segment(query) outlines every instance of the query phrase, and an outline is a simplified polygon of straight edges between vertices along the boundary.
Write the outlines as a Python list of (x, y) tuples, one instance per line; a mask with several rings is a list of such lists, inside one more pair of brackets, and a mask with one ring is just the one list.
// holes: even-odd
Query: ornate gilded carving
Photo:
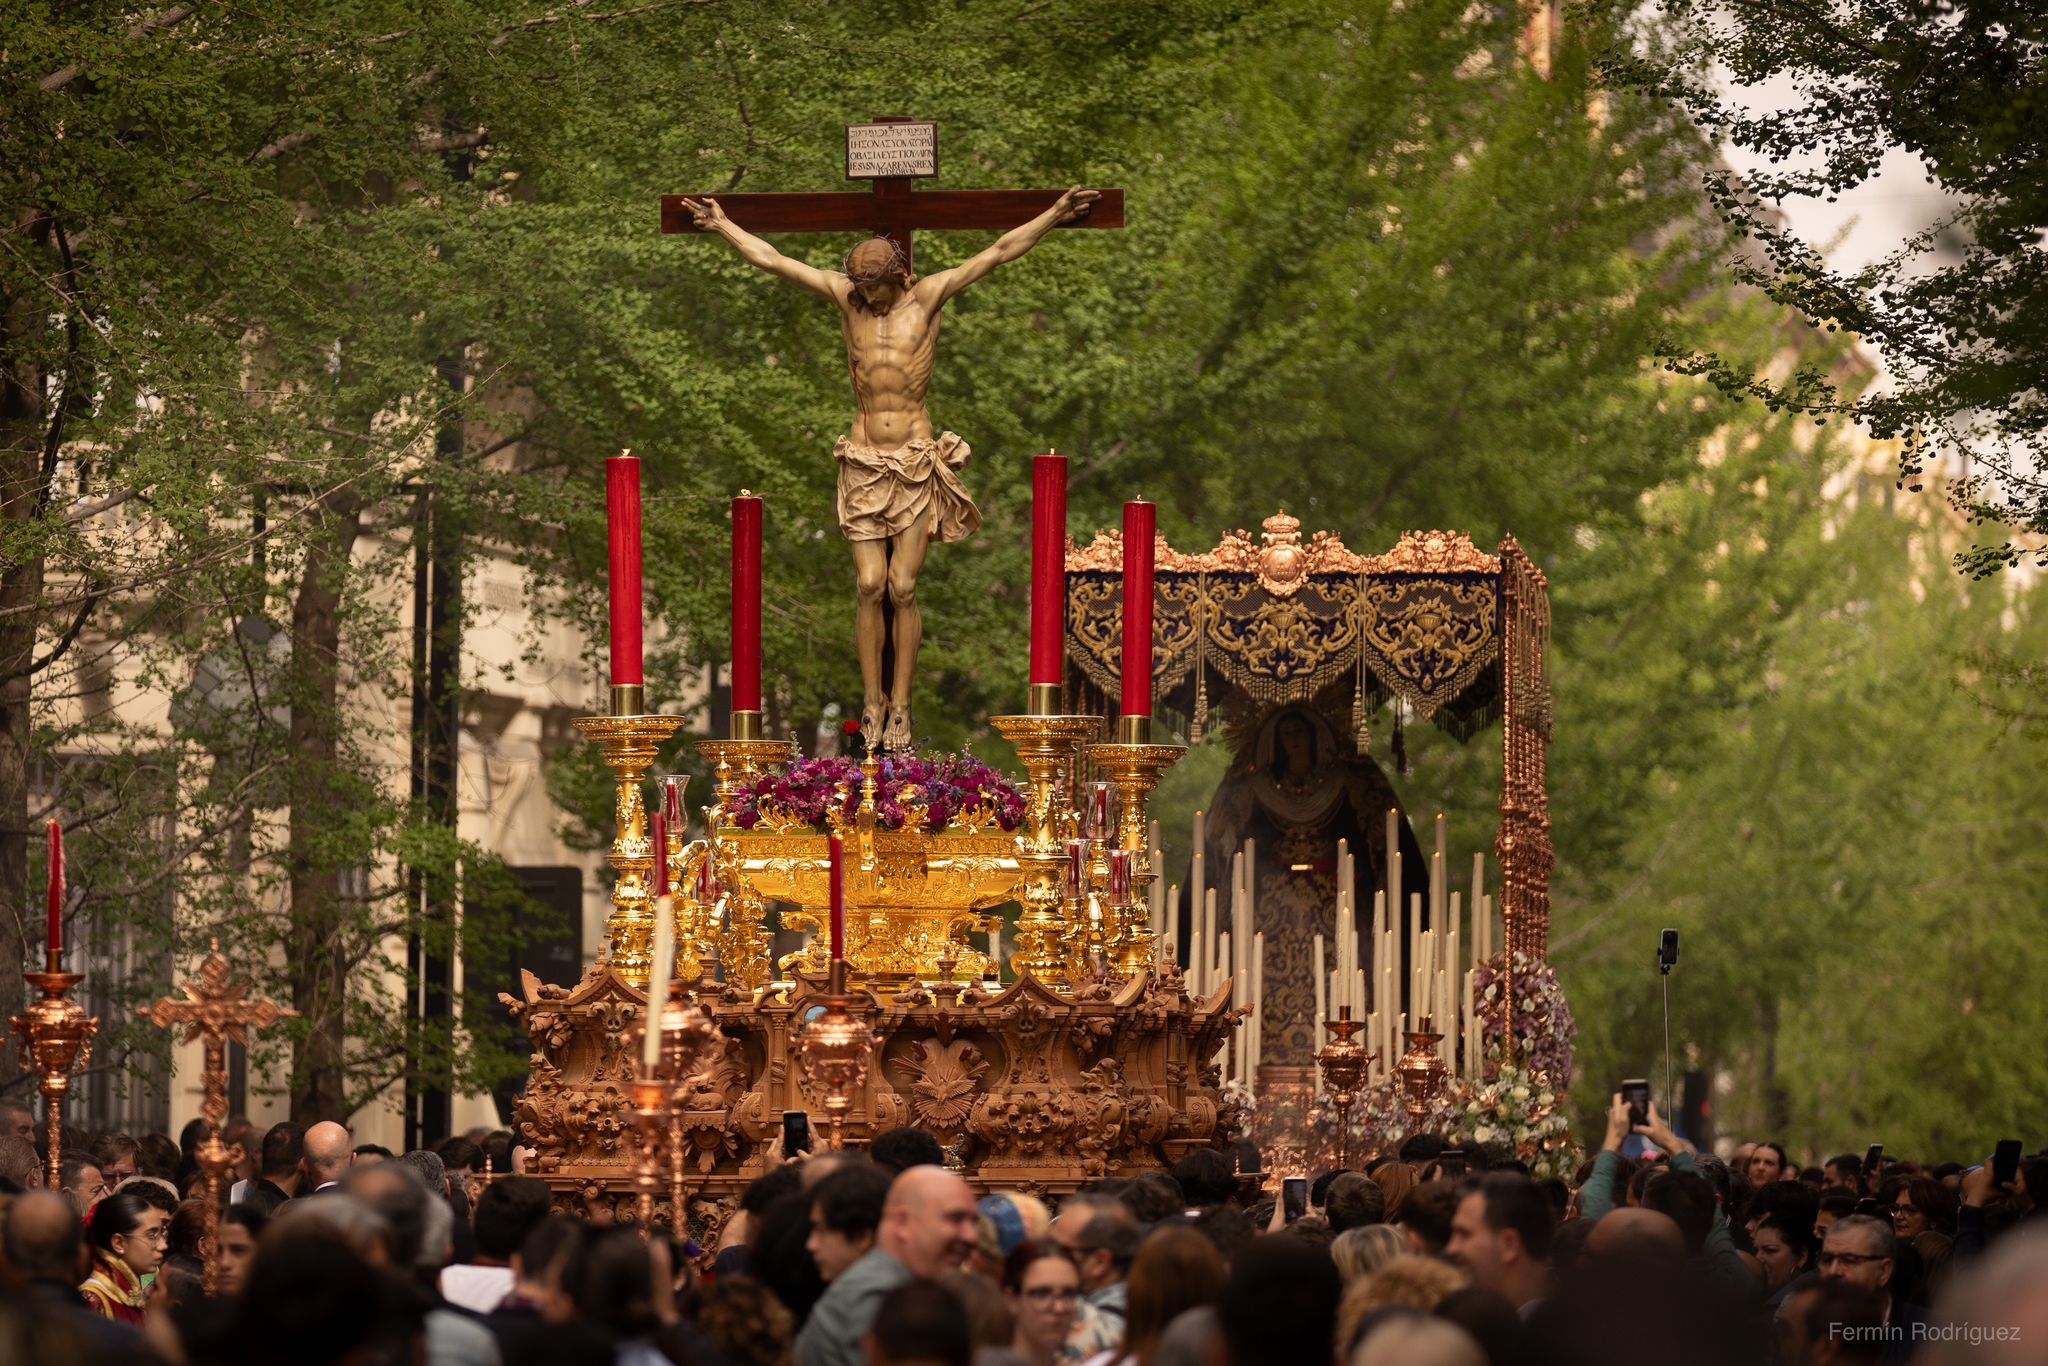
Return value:
[[(1155, 568), (1165, 574), (1235, 573), (1253, 575), (1263, 590), (1276, 597), (1289, 596), (1313, 576), (1327, 574), (1350, 575), (1363, 572), (1367, 562), (1347, 548), (1337, 534), (1327, 531), (1315, 532), (1307, 544), (1302, 544), (1299, 520), (1283, 511), (1263, 520), (1261, 541), (1255, 541), (1246, 530), (1232, 530), (1213, 551), (1197, 553), (1176, 552), (1161, 534), (1155, 541)], [(1119, 530), (1100, 531), (1086, 548), (1069, 541), (1066, 565), (1069, 572), (1121, 573), (1123, 539)]]
[(973, 1109), (979, 1081), (987, 1071), (989, 1064), (975, 1045), (959, 1038), (946, 1043), (936, 1039), (918, 1040), (913, 1051), (897, 1060), (897, 1066), (908, 1077), (911, 1113), (915, 1124), (943, 1135), (963, 1128)]
[[(1130, 1174), (1167, 1167), (1191, 1149), (1230, 1138), (1236, 1111), (1220, 1097), (1216, 1068), (1201, 1065), (1220, 1050), (1238, 1015), (1225, 991), (1204, 1002), (1188, 997), (1179, 969), (1168, 963), (1128, 980), (1104, 977), (1103, 990), (1083, 1001), (1026, 978), (993, 995), (975, 984), (956, 993), (927, 991), (913, 1004), (897, 997), (875, 998), (864, 1013), (877, 1038), (877, 1060), (852, 1096), (844, 1123), (849, 1145), (904, 1123), (929, 1128), (957, 1153), (970, 1180), (985, 1189), (1035, 1187), (1057, 1194), (1103, 1174)], [(626, 1218), (635, 1217), (631, 1039), (645, 998), (602, 962), (571, 988), (547, 985), (524, 973), (520, 998), (502, 997), (533, 1040), (534, 1074), (515, 1120), (522, 1140), (537, 1149), (536, 1169), (572, 1212), (608, 1204)], [(711, 1241), (717, 1211), (761, 1171), (761, 1148), (779, 1131), (782, 1110), (809, 1107), (788, 1060), (789, 1043), (822, 1000), (822, 983), (804, 980), (786, 992), (698, 998), (724, 1037), (701, 1054), (688, 1075), (686, 1103), (670, 1133), (680, 1135), (693, 1176), (685, 1201), (699, 1240)], [(666, 1194), (654, 1206), (657, 1222), (673, 1207)]]
[(1393, 551), (1381, 556), (1365, 557), (1358, 572), (1369, 574), (1498, 574), (1503, 566), (1501, 560), (1478, 550), (1468, 536), (1460, 531), (1404, 531)]

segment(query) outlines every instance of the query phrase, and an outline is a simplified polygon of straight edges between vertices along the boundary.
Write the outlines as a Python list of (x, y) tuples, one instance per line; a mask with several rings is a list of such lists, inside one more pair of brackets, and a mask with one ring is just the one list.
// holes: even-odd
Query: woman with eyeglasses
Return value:
[(1066, 1359), (1067, 1343), (1074, 1327), (1081, 1292), (1078, 1269), (1060, 1244), (1049, 1241), (1021, 1243), (1006, 1256), (1003, 1268), (1003, 1285), (1016, 1322), (1012, 1350), (1030, 1366), (1055, 1366)]
[(95, 1203), (86, 1222), (86, 1238), (92, 1254), (92, 1273), (79, 1289), (90, 1309), (105, 1317), (140, 1326), (144, 1321), (145, 1296), (142, 1280), (158, 1270), (168, 1238), (169, 1213), (130, 1189), (109, 1195)]

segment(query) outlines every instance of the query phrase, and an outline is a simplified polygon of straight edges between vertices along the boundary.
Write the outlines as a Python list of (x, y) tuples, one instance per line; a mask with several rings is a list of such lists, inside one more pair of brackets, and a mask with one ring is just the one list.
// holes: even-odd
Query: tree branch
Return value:
[(32, 676), (48, 667), (65, 654), (78, 638), (87, 622), (104, 596), (104, 588), (89, 593), (82, 601), (72, 622), (47, 653), (33, 660), (25, 671), (25, 676)]
[[(194, 13), (194, 6), (178, 6), (145, 19), (132, 26), (124, 36), (124, 41), (131, 41), (167, 30)], [(82, 64), (75, 64), (44, 76), (38, 84), (43, 92), (53, 92), (63, 87), (78, 77), (83, 71)]]

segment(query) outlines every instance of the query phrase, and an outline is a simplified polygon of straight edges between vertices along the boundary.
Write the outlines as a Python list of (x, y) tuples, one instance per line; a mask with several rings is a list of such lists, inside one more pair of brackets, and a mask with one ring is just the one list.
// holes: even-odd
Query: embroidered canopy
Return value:
[[(1188, 555), (1157, 538), (1153, 658), (1155, 689), (1162, 704), (1189, 716), (1191, 741), (1208, 728), (1211, 692), (1259, 710), (1313, 700), (1348, 705), (1357, 749), (1367, 752), (1369, 716), (1389, 696), (1463, 740), (1498, 720), (1503, 722), (1506, 763), (1499, 848), (1510, 910), (1519, 910), (1524, 948), (1539, 953), (1547, 934), (1549, 846), (1545, 772), (1551, 713), (1545, 665), (1549, 619), (1546, 579), (1510, 535), (1492, 555), (1456, 531), (1410, 531), (1386, 555), (1360, 556), (1329, 531), (1303, 539), (1299, 520), (1282, 512), (1265, 520), (1261, 539), (1233, 531), (1212, 551)], [(1078, 710), (1109, 712), (1119, 691), (1122, 611), (1122, 534), (1104, 530), (1087, 547), (1068, 544), (1066, 626), (1069, 681)]]

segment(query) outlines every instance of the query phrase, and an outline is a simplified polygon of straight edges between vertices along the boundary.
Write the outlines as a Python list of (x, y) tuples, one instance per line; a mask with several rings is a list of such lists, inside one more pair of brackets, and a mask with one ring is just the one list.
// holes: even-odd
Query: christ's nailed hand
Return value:
[(1086, 216), (1094, 203), (1101, 197), (1099, 191), (1082, 189), (1074, 186), (1064, 193), (1055, 206), (1058, 215), (1056, 223), (1065, 223)]
[(705, 230), (715, 230), (726, 221), (722, 210), (714, 198), (693, 199), (685, 197), (680, 202), (691, 214), (696, 227)]

